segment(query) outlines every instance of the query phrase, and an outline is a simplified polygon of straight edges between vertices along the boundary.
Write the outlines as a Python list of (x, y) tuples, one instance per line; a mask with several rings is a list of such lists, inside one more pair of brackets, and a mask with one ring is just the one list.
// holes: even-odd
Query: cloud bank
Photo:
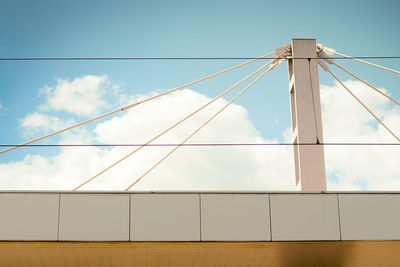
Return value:
[(103, 108), (107, 107), (106, 101), (102, 98), (109, 85), (107, 75), (100, 76), (88, 75), (81, 78), (76, 78), (71, 81), (63, 79), (57, 79), (57, 85), (54, 87), (50, 87), (46, 86), (39, 91), (39, 95), (45, 96), (46, 100), (44, 104), (40, 106), (40, 110), (45, 111), (65, 111), (82, 116), (90, 116), (96, 114)]
[[(325, 146), (327, 174), (332, 178), (328, 180), (328, 189), (333, 190), (400, 190), (400, 171), (398, 167), (400, 156), (400, 146)], [(324, 142), (354, 142), (377, 143), (397, 143), (396, 139), (390, 134), (354, 99), (336, 82), (334, 86), (321, 86), (321, 96), (324, 132)], [(355, 93), (395, 134), (400, 135), (400, 108), (387, 99), (360, 82), (354, 81), (346, 81), (345, 85)], [(386, 92), (383, 88), (380, 89)]]
[[(182, 147), (135, 186), (134, 189), (157, 190), (163, 189), (192, 190), (295, 190), (292, 147), (282, 146), (271, 146), (269, 147)], [(0, 189), (71, 189), (136, 148), (129, 147), (101, 148), (97, 147), (64, 147), (55, 155), (46, 157), (29, 153), (23, 160), (0, 165)], [(124, 112), (117, 116), (107, 119), (96, 125), (94, 131), (83, 128), (62, 137), (59, 143), (143, 143), (210, 100), (208, 96), (186, 89), (179, 92), (162, 97)], [(398, 147), (335, 147), (325, 148), (328, 179), (328, 190), (400, 190), (400, 170), (396, 166), (400, 155)], [(380, 126), (375, 123), (373, 118), (338, 85), (321, 87), (321, 99), (323, 107), (323, 119), (325, 142), (394, 142), (393, 138)], [(104, 84), (112, 87), (105, 76), (86, 76), (69, 82), (60, 79), (57, 86), (45, 93), (46, 97), (45, 110), (55, 109), (56, 106), (75, 114), (86, 115), (94, 113), (107, 103), (101, 99), (105, 89)], [(196, 135), (190, 142), (197, 143), (203, 142), (252, 143), (277, 142), (277, 140), (264, 139), (250, 121), (246, 109), (242, 106), (233, 104), (218, 117)], [(173, 148), (171, 147), (146, 147), (81, 189), (89, 190), (122, 190), (138, 178)], [(357, 93), (395, 132), (400, 133), (400, 109), (392, 105), (389, 101), (357, 82), (347, 80), (346, 85)], [(221, 99), (205, 110), (197, 114), (159, 139), (156, 143), (179, 143), (227, 102)], [(63, 122), (58, 117), (35, 112), (21, 120), (21, 127), (27, 130), (43, 131), (63, 126)], [(79, 104), (53, 104), (66, 96), (70, 99), (81, 98)], [(129, 102), (133, 102), (149, 97), (145, 95), (128, 96)], [(93, 104), (91, 108), (85, 107), (89, 101)]]

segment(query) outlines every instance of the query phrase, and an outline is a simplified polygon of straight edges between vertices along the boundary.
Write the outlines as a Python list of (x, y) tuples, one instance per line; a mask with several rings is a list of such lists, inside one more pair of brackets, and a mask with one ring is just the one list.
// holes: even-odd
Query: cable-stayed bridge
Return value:
[[(100, 253), (110, 253), (106, 257), (110, 264), (122, 259), (123, 265), (142, 264), (146, 262), (162, 265), (213, 265), (233, 264), (229, 257), (243, 265), (252, 261), (263, 266), (328, 266), (328, 262), (338, 266), (375, 266), (373, 259), (380, 258), (380, 266), (394, 266), (399, 260), (400, 240), (400, 192), (327, 192), (324, 153), (324, 145), (336, 145), (324, 143), (322, 127), (318, 66), (328, 73), (383, 127), (396, 143), (400, 142), (398, 134), (393, 131), (345, 84), (331, 71), (335, 67), (355, 78), (394, 103), (400, 105), (395, 99), (337, 63), (337, 58), (344, 58), (397, 74), (400, 72), (368, 62), (363, 59), (348, 56), (319, 44), (313, 39), (293, 39), (291, 45), (287, 44), (270, 53), (159, 94), (27, 142), (4, 149), (0, 155), (25, 146), (35, 146), (34, 143), (81, 126), (129, 109), (260, 60), (269, 60), (266, 64), (236, 83), (213, 99), (142, 144), (133, 145), (132, 151), (113, 162), (95, 175), (84, 180), (69, 191), (0, 191), (0, 211), (4, 217), (0, 224), (0, 239), (6, 241), (16, 240), (21, 241), (163, 241), (168, 243), (113, 243), (99, 249), (96, 244), (76, 244), (71, 257), (88, 263), (88, 257), (101, 257)], [(137, 184), (182, 146), (221, 145), (253, 145), (249, 144), (192, 144), (188, 141), (222, 112), (229, 112), (229, 106), (261, 79), (286, 61), (288, 65), (293, 139), (291, 144), (294, 151), (296, 182), (300, 191), (290, 192), (252, 191), (169, 191), (147, 192), (134, 190)], [(154, 141), (246, 82), (250, 82), (240, 92), (178, 144), (161, 144), (172, 148), (140, 176), (131, 181), (121, 192), (93, 192), (83, 191), (85, 186), (112, 168), (118, 168), (119, 163), (128, 159), (145, 147), (155, 145)], [(44, 243), (6, 243), (4, 251), (12, 251), (13, 246), (30, 251), (44, 248), (51, 254), (57, 247)], [(71, 251), (70, 245), (60, 243), (62, 254), (52, 258), (53, 262), (70, 262), (66, 251)], [(215, 243), (211, 249), (207, 243), (193, 243), (200, 241), (228, 241), (234, 243)], [(112, 255), (113, 251), (126, 251), (119, 257)], [(168, 241), (188, 242), (181, 246)], [(351, 253), (356, 258), (352, 261), (348, 258)], [(213, 254), (213, 263), (206, 257)], [(235, 253), (242, 253), (243, 257), (235, 257)], [(41, 257), (31, 258), (43, 262)], [(190, 248), (185, 256), (185, 246)], [(291, 252), (290, 256), (285, 253), (288, 248)], [(268, 243), (253, 243), (264, 240)], [(239, 242), (250, 242), (241, 246)], [(290, 240), (295, 243), (282, 243)]]

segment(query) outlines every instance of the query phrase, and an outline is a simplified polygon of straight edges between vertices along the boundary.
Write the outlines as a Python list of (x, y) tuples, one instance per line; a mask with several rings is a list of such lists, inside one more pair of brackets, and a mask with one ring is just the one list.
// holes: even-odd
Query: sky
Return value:
[[(399, 56), (398, 51), (400, 20), (397, 13), (400, 5), (397, 1), (337, 1), (333, 4), (322, 1), (127, 1), (68, 1), (36, 1), (0, 0), (0, 58), (39, 57), (257, 57), (270, 52), (295, 38), (311, 38), (344, 54), (355, 56)], [(192, 81), (243, 62), (239, 60), (216, 60), (88, 61), (0, 61), (0, 144), (18, 144)], [(182, 147), (137, 184), (133, 189), (224, 190), (295, 190), (292, 147)], [(40, 142), (46, 144), (143, 143), (219, 94), (261, 66), (264, 62), (258, 62), (137, 107)], [(267, 75), (195, 136), (190, 142), (253, 143), (288, 142), (290, 134), (290, 111), (287, 64), (283, 63), (280, 67)], [(0, 155), (0, 190), (16, 189), (23, 190), (39, 189), (70, 190), (130, 152), (134, 148), (118, 147), (66, 147), (34, 148), (26, 147)], [(400, 190), (400, 172), (397, 166), (400, 155), (400, 146), (334, 146), (325, 149), (328, 190)], [(320, 69), (321, 99), (325, 142), (397, 142), (324, 71)], [(87, 185), (82, 189), (123, 190), (173, 148), (147, 147)], [(400, 136), (400, 107), (335, 68), (330, 68), (396, 133)], [(336, 61), (398, 100), (400, 96), (399, 75), (347, 60)], [(158, 143), (179, 143), (242, 89), (238, 89), (161, 138)], [(373, 63), (400, 70), (400, 59), (368, 59)]]

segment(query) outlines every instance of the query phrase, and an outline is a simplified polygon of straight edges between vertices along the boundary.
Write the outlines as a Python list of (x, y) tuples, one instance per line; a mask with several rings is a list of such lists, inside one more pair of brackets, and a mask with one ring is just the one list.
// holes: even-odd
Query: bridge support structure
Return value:
[(324, 153), (324, 147), (318, 144), (323, 143), (323, 134), (321, 114), (320, 94), (318, 70), (316, 40), (314, 39), (292, 39), (291, 51), (292, 57), (288, 60), (289, 78), (289, 87), (291, 107), (292, 129), (292, 141), (294, 145), (294, 155), (296, 179), (296, 185), (300, 187), (301, 191), (310, 192), (317, 192), (326, 191), (326, 179)]

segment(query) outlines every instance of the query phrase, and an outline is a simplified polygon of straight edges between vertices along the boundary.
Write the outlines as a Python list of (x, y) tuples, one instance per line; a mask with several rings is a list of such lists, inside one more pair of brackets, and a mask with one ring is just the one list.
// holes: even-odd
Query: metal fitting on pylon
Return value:
[(292, 54), (291, 45), (289, 44), (284, 44), (283, 46), (276, 49), (275, 50), (276, 57), (272, 60), (272, 63), (270, 67), (269, 68), (273, 70), (274, 69), (278, 67), (282, 62), (289, 58), (291, 58)]
[(288, 58), (292, 56), (292, 52), (291, 45), (286, 43), (283, 46), (276, 49), (275, 50), (275, 54), (280, 58)]
[(316, 45), (317, 55), (320, 59), (318, 59), (318, 64), (326, 71), (328, 71), (329, 67), (325, 63), (331, 64), (335, 61), (326, 54), (333, 55), (335, 54), (335, 50), (331, 48), (326, 47), (322, 44), (318, 44)]
[(322, 44), (317, 44), (316, 46), (317, 52), (324, 52), (329, 55), (334, 55), (336, 51), (336, 50), (325, 46)]

